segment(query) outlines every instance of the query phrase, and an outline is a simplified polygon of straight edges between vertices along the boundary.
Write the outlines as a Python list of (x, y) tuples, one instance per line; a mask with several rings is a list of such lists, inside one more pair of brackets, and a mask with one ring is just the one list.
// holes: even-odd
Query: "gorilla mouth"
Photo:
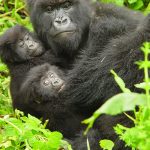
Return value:
[(63, 91), (63, 90), (65, 86), (65, 84), (61, 84), (63, 85), (59, 87), (61, 88), (58, 89), (58, 93), (61, 93), (59, 92)]
[(32, 53), (28, 54), (32, 57), (38, 56), (44, 53), (44, 49), (43, 48), (39, 46), (39, 47), (33, 50)]
[(65, 37), (69, 35), (67, 34), (71, 34), (75, 33), (75, 30), (72, 30), (68, 31), (63, 31), (58, 33), (54, 35), (54, 37), (63, 36)]

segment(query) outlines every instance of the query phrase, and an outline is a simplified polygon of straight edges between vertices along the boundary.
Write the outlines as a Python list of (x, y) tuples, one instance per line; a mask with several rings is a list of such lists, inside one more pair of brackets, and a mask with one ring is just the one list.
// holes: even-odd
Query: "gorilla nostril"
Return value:
[(67, 22), (67, 18), (66, 18), (62, 20), (62, 24), (66, 24)]
[(61, 21), (59, 20), (55, 20), (55, 23), (59, 24), (60, 25), (61, 25)]
[(33, 49), (34, 47), (33, 43), (32, 45), (31, 43), (29, 46), (29, 49)]
[(60, 86), (61, 82), (58, 78), (55, 78), (53, 82), (52, 81), (53, 86)]
[(60, 18), (56, 18), (54, 22), (54, 26), (57, 27), (68, 25), (70, 21), (68, 20), (70, 20), (69, 17), (65, 17), (67, 16)]

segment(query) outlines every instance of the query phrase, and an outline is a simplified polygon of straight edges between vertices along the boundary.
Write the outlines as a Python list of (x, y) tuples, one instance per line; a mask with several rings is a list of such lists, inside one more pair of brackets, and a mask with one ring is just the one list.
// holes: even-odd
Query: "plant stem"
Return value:
[(18, 4), (17, 0), (15, 0), (15, 13), (17, 9), (17, 2)]
[(20, 130), (17, 126), (5, 119), (1, 119), (0, 117), (0, 121), (1, 120), (5, 122), (13, 127), (17, 130), (18, 130), (20, 134), (22, 134), (22, 130)]
[[(148, 108), (150, 108), (150, 104), (149, 95), (150, 94), (149, 91), (149, 78), (148, 71), (148, 67), (149, 66), (145, 65), (144, 70), (145, 77), (146, 89), (146, 94), (147, 100)], [(147, 52), (145, 52), (145, 62), (147, 65), (149, 61), (148, 58), (149, 53)], [(144, 47), (147, 48), (147, 47), (148, 46)]]
[(8, 12), (6, 13), (2, 14), (1, 13), (0, 18), (2, 18), (8, 15), (12, 14), (12, 12)]

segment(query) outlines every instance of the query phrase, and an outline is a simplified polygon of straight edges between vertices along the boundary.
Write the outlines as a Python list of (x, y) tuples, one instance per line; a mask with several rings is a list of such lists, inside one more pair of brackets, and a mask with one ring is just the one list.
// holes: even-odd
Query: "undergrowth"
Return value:
[[(124, 127), (123, 125), (118, 124), (114, 129), (122, 141), (123, 140), (126, 144), (126, 146), (128, 146), (132, 148), (132, 150), (149, 150), (150, 146), (150, 80), (149, 75), (150, 61), (148, 60), (150, 53), (150, 43), (146, 42), (141, 49), (144, 54), (144, 61), (139, 61), (135, 63), (139, 66), (139, 69), (143, 69), (145, 78), (143, 83), (134, 85), (137, 88), (143, 89), (145, 90), (145, 94), (141, 93), (142, 94), (132, 92), (128, 89), (127, 89), (123, 80), (119, 77), (117, 75), (113, 70), (111, 71), (114, 76), (115, 80), (116, 81), (123, 92), (123, 93), (115, 95), (113, 97), (106, 101), (106, 103), (101, 106), (90, 118), (83, 121), (83, 123), (88, 124), (87, 130), (85, 131), (85, 135), (93, 125), (95, 121), (95, 120), (103, 114), (112, 115), (117, 115), (123, 113), (130, 119), (132, 120), (135, 126), (131, 128)], [(112, 150), (113, 146), (114, 146), (113, 142), (107, 139), (103, 139), (105, 140), (100, 141), (100, 145), (103, 149), (108, 150)], [(135, 116), (134, 118), (125, 113), (125, 112), (129, 111), (133, 111)], [(137, 110), (136, 108), (138, 105), (139, 109)]]

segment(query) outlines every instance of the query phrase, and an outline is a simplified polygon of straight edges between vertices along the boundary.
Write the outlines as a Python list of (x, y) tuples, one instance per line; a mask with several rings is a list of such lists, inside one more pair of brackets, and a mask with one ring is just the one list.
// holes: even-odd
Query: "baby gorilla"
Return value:
[[(22, 95), (16, 94), (21, 89), (23, 82), (26, 78), (27, 74), (31, 68), (38, 68), (36, 69), (40, 71), (40, 65), (47, 63), (50, 63), (46, 65), (50, 66), (49, 67), (49, 71), (45, 74), (41, 77), (40, 88), (44, 93), (49, 95), (49, 97), (52, 96), (52, 97), (57, 95), (61, 89), (64, 82), (60, 77), (61, 72), (58, 68), (51, 65), (49, 65), (53, 61), (53, 57), (49, 52), (45, 50), (41, 43), (36, 36), (36, 35), (30, 32), (25, 28), (21, 26), (18, 25), (11, 28), (7, 31), (0, 38), (0, 53), (2, 61), (8, 66), (10, 72), (11, 80), (10, 89), (13, 101), (13, 104), (14, 108), (18, 108), (24, 110), (23, 102), (20, 102), (21, 98), (22, 100)], [(28, 100), (26, 96), (24, 98), (25, 103), (29, 103), (29, 98)], [(33, 98), (35, 97), (30, 97), (30, 101), (37, 101)], [(28, 109), (26, 110), (25, 108), (25, 112), (29, 113)], [(45, 99), (46, 102), (49, 99)], [(41, 99), (41, 101), (45, 101), (43, 100)], [(36, 98), (38, 95), (37, 93)], [(32, 87), (32, 82), (31, 85)], [(22, 107), (19, 106), (21, 105)]]
[(6, 64), (22, 62), (28, 60), (29, 60), (35, 57), (40, 55), (45, 51), (41, 43), (34, 34), (30, 32), (25, 28), (21, 26), (17, 25), (18, 26), (13, 27), (5, 32), (3, 36), (0, 39), (0, 51), (2, 59), (2, 61), (6, 63)]
[(50, 65), (47, 63), (31, 68), (30, 70), (27, 74), (27, 76), (24, 81), (19, 92), (20, 94), (24, 99), (24, 102), (20, 101), (19, 109), (22, 104), (24, 109), (26, 109), (25, 112), (30, 113), (34, 114), (36, 117), (40, 118), (42, 117), (44, 121), (49, 119), (47, 126), (51, 131), (59, 131), (63, 133), (64, 137), (75, 137), (76, 135), (75, 133), (81, 129), (80, 123), (83, 118), (79, 115), (81, 114), (74, 114), (74, 110), (71, 108), (66, 107), (65, 103), (59, 96), (59, 92), (64, 88), (66, 79), (64, 80), (61, 78), (64, 77), (64, 73), (57, 68), (57, 67)]
[[(25, 79), (20, 91), (22, 96), (25, 97), (26, 101), (33, 101), (39, 104), (42, 103), (46, 103), (51, 101), (52, 102), (51, 108), (53, 105), (53, 101), (55, 102), (56, 97), (58, 97), (58, 93), (64, 88), (64, 80), (61, 78), (64, 76), (63, 72), (58, 69), (57, 67), (50, 65), (48, 63), (44, 63), (46, 64), (39, 65), (31, 69), (27, 74), (27, 78)], [(41, 106), (37, 106), (37, 108), (39, 107)], [(35, 75), (39, 74), (38, 75), (38, 76)], [(28, 86), (31, 85), (30, 87)]]

